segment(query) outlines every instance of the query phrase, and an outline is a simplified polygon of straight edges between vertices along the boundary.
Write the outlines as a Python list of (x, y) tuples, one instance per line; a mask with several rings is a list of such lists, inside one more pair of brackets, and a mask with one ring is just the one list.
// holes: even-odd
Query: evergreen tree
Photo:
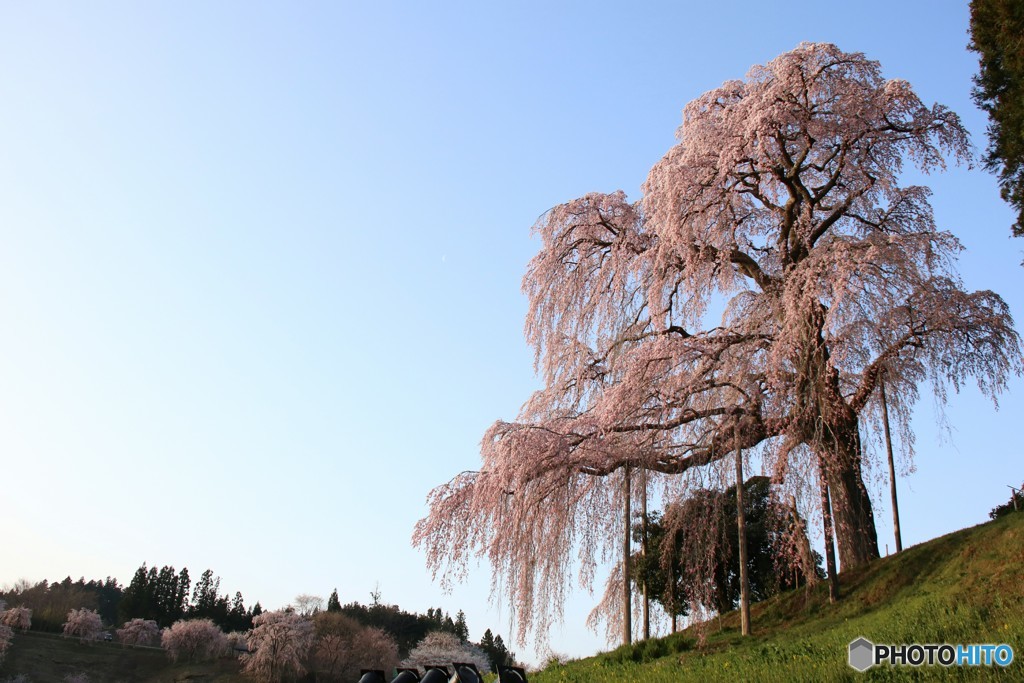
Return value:
[(330, 595), (327, 604), (327, 612), (341, 612), (341, 606), (336, 587)]
[(145, 614), (148, 603), (148, 576), (145, 562), (136, 571), (128, 587), (124, 590), (120, 605), (121, 621), (127, 621), (133, 618), (147, 618)]
[(491, 671), (497, 674), (499, 666), (510, 666), (514, 665), (514, 654), (509, 652), (504, 643), (500, 635), (494, 636), (489, 628), (484, 633), (479, 646), (488, 656), (491, 662)]
[(191, 581), (187, 567), (183, 567), (178, 576), (174, 600), (173, 613), (172, 612), (173, 621), (177, 621), (184, 617), (188, 609), (189, 603), (189, 595), (191, 587)]
[(206, 569), (203, 573), (194, 588), (191, 608), (189, 613), (192, 618), (213, 618), (217, 610), (218, 595), (220, 579), (214, 576), (212, 570)]
[(97, 582), (98, 586), (96, 590), (98, 601), (98, 611), (105, 623), (112, 624), (119, 623), (120, 604), (123, 598), (123, 591), (116, 579), (108, 576), (104, 582)]
[(1018, 212), (1012, 230), (1015, 236), (1024, 236), (1024, 46), (1024, 4), (1019, 0), (971, 0), (971, 41), (969, 48), (979, 54), (980, 70), (974, 81), (973, 99), (989, 116), (988, 136), (989, 143), (984, 160), (987, 169), (998, 173), (1001, 196)]
[(494, 639), (494, 649), (495, 653), (493, 659), (495, 666), (495, 672), (498, 666), (510, 666), (515, 665), (515, 654), (507, 649), (501, 636), (497, 635)]
[(173, 566), (163, 566), (159, 572), (153, 592), (154, 596), (153, 605), (153, 615), (150, 617), (163, 627), (168, 627), (175, 622), (175, 602), (177, 590), (178, 577)]
[(251, 618), (245, 609), (243, 597), (240, 592), (236, 592), (228, 613), (227, 625), (224, 627), (228, 631), (245, 631), (251, 629)]
[(158, 613), (157, 602), (157, 596), (159, 576), (159, 571), (155, 565), (149, 569), (147, 576), (147, 580), (144, 615), (145, 619), (155, 619)]
[(468, 641), (469, 635), (468, 625), (467, 624), (465, 615), (463, 611), (459, 610), (453, 625), (454, 627), (454, 632), (462, 641)]

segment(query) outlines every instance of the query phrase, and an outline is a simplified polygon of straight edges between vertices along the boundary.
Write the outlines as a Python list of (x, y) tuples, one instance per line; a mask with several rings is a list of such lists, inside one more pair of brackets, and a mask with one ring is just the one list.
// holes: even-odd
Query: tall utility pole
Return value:
[[(672, 613), (671, 616), (671, 633), (674, 634), (677, 632), (677, 609), (676, 602), (677, 598), (675, 588), (676, 588), (675, 571), (675, 538), (673, 538), (669, 547), (670, 549), (669, 595), (669, 601)], [(673, 531), (673, 535), (676, 533)]]
[(884, 370), (879, 385), (884, 427), (884, 433), (887, 449), (890, 480), (890, 489), (894, 529), (896, 550), (897, 554), (902, 551), (902, 545), (899, 516), (893, 452), (890, 430), (889, 419), (885, 389), (885, 378), (888, 372)]
[(736, 488), (739, 561), (740, 585), (740, 601), (741, 635), (746, 636), (750, 635), (751, 630), (750, 611), (750, 595), (748, 569), (747, 544), (744, 503), (744, 486), (742, 456), (739, 435), (739, 425), (735, 427), (736, 447), (735, 465), (736, 469)]
[(631, 496), (631, 480), (629, 463), (624, 466), (624, 483), (623, 487), (624, 503), (624, 512), (623, 521), (624, 525), (623, 548), (623, 563), (622, 567), (623, 579), (623, 643), (627, 645), (631, 644), (632, 637), (630, 569), (631, 539), (631, 512), (630, 508)]
[[(648, 478), (647, 469), (641, 469), (642, 481), (642, 508), (641, 531), (641, 554), (646, 560), (648, 539), (648, 494), (647, 490)], [(642, 583), (643, 615), (643, 638), (645, 641), (650, 639), (650, 600), (646, 578), (644, 577)]]

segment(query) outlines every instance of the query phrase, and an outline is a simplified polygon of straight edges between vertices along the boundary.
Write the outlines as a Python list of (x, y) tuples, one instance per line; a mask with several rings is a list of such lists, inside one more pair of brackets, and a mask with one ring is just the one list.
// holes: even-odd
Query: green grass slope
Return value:
[[(752, 606), (753, 636), (744, 639), (738, 633), (738, 613), (723, 615), (721, 632), (717, 619), (708, 625), (706, 644), (698, 649), (696, 633), (692, 630), (561, 665), (553, 665), (529, 679), (537, 683), (623, 681), (757, 681), (1024, 680), (1024, 512), (929, 541), (840, 576), (842, 599), (830, 606), (824, 583), (810, 595), (802, 588)], [(1014, 662), (1008, 667), (875, 667), (862, 674), (847, 666), (848, 643), (861, 635), (876, 643), (1006, 643), (1014, 647)]]

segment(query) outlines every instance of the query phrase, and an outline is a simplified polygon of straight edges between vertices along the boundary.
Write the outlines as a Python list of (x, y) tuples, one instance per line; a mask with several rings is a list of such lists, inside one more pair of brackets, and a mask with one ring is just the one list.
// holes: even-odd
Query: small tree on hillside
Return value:
[(398, 663), (398, 646), (394, 638), (383, 629), (361, 625), (355, 618), (340, 613), (327, 611), (317, 614), (314, 620), (316, 638), (313, 650), (313, 667), (318, 680), (347, 681), (358, 679), (361, 668), (377, 669), (391, 671)]
[(68, 637), (77, 637), (82, 642), (89, 640), (97, 640), (102, 630), (102, 622), (96, 610), (82, 609), (72, 609), (67, 616), (67, 620), (63, 625), (63, 634)]
[(192, 619), (178, 621), (169, 628), (164, 630), (161, 639), (161, 644), (167, 651), (169, 657), (176, 662), (182, 660), (194, 662), (216, 659), (227, 651), (227, 643), (225, 635), (217, 625), (210, 619)]
[(79, 609), (72, 609), (67, 616), (67, 620), (63, 625), (63, 634), (68, 637), (77, 637), (82, 641), (98, 639), (102, 630), (102, 621), (98, 614), (95, 610), (83, 608)]
[(241, 656), (243, 672), (267, 683), (298, 679), (308, 671), (308, 658), (314, 642), (313, 621), (291, 611), (274, 611), (261, 614), (253, 619), (253, 627), (247, 641), (251, 653)]
[(15, 629), (26, 631), (31, 628), (31, 622), (32, 610), (26, 607), (22, 606), (9, 609), (0, 613), (0, 623)]
[(310, 617), (318, 613), (322, 610), (324, 602), (322, 598), (318, 596), (309, 594), (301, 594), (295, 597), (294, 604), (295, 611), (302, 616)]
[[(685, 616), (691, 603), (703, 603), (721, 613), (735, 608), (739, 599), (739, 569), (735, 486), (722, 491), (697, 491), (684, 501), (671, 504), (664, 516), (657, 513), (649, 515), (647, 529), (651, 552), (633, 556), (635, 582), (646, 581), (653, 599), (659, 603), (669, 615)], [(754, 476), (744, 483), (748, 552), (748, 568), (752, 601), (757, 602), (793, 586), (794, 574), (806, 582), (794, 526), (792, 522), (792, 509), (772, 504), (767, 477)], [(711, 559), (709, 584), (694, 585), (700, 573), (693, 570), (693, 563)], [(680, 522), (696, 518), (705, 519), (705, 524), (699, 531), (682, 528)], [(812, 551), (813, 574), (811, 582), (820, 578), (820, 555)], [(641, 534), (641, 524), (633, 527), (634, 536)]]
[(117, 630), (116, 633), (122, 644), (129, 645), (139, 645), (154, 646), (159, 644), (161, 639), (160, 629), (156, 621), (140, 619), (136, 618), (126, 622), (122, 628)]
[(1013, 490), (1011, 492), (1010, 498), (1004, 503), (995, 507), (990, 511), (989, 516), (993, 520), (1013, 512), (1024, 510), (1024, 484), (1021, 484), (1022, 488)]
[(351, 679), (358, 675), (358, 671), (348, 659), (355, 634), (364, 627), (355, 619), (346, 615), (328, 610), (329, 611), (316, 615), (314, 622), (316, 638), (314, 649), (314, 666), (318, 676), (323, 676), (330, 680)]
[(360, 668), (376, 669), (391, 671), (399, 664), (398, 647), (394, 638), (382, 629), (373, 627), (363, 627), (355, 635), (350, 645), (349, 661), (358, 663)]

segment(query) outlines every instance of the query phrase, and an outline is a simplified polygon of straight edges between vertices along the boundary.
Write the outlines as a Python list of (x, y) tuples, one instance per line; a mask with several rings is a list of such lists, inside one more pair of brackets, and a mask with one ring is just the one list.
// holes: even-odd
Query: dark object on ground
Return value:
[(521, 667), (507, 666), (499, 666), (499, 683), (526, 683), (527, 681), (525, 670)]
[(425, 674), (421, 680), (421, 683), (448, 683), (449, 679), (449, 676), (447, 667), (441, 666), (428, 666)]
[(459, 663), (455, 662), (453, 665), (455, 672), (455, 677), (459, 683), (482, 683), (483, 679), (476, 665), (472, 663)]

